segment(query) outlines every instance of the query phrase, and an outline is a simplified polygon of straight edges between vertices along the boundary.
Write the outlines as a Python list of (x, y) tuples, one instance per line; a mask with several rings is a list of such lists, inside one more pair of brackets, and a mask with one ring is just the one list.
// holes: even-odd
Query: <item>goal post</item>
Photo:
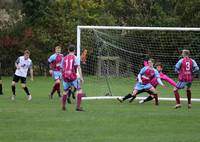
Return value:
[[(99, 96), (108, 94), (112, 94), (116, 96), (124, 95), (131, 92), (134, 84), (136, 80), (136, 76), (141, 68), (143, 67), (143, 61), (149, 58), (153, 58), (157, 61), (161, 62), (164, 67), (164, 72), (176, 81), (177, 81), (177, 75), (174, 71), (174, 67), (176, 63), (180, 57), (181, 50), (185, 49), (189, 49), (191, 52), (191, 57), (196, 60), (199, 65), (200, 61), (200, 28), (193, 28), (171, 27), (132, 27), (110, 26), (77, 26), (77, 56), (82, 58), (82, 54), (85, 49), (87, 52), (84, 63), (82, 61), (81, 63), (83, 74), (85, 77), (86, 82), (83, 86), (86, 92), (90, 96)], [(198, 86), (200, 81), (196, 74), (192, 88), (194, 90), (194, 94), (197, 94), (200, 90)], [(172, 87), (168, 87), (167, 91), (164, 91), (158, 87), (163, 97), (174, 97), (172, 93)]]

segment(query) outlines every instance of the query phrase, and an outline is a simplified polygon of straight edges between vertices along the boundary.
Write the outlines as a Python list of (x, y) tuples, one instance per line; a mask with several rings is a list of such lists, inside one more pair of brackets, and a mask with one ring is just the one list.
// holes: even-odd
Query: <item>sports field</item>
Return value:
[[(27, 100), (25, 94), (18, 84), (16, 91), (17, 96), (15, 101), (11, 101), (11, 88), (10, 86), (12, 78), (10, 77), (3, 77), (4, 96), (0, 96), (0, 141), (3, 142), (80, 142), (200, 142), (200, 137), (199, 133), (200, 127), (200, 102), (194, 102), (191, 110), (187, 110), (187, 103), (183, 102), (183, 108), (175, 110), (171, 107), (176, 103), (172, 101), (161, 101), (159, 106), (154, 106), (153, 101), (145, 104), (138, 104), (138, 100), (132, 103), (124, 102), (125, 103), (120, 103), (115, 100), (84, 100), (82, 105), (86, 111), (82, 112), (76, 112), (74, 103), (67, 106), (67, 111), (65, 112), (61, 111), (60, 104), (58, 97), (55, 95), (53, 100), (49, 100), (48, 97), (53, 82), (50, 77), (36, 77), (32, 83), (29, 79), (28, 81), (28, 85), (33, 98), (29, 103)], [(84, 88), (87, 96), (95, 96), (104, 95), (107, 91), (107, 86), (104, 79), (97, 81), (91, 77), (86, 77)], [(127, 94), (131, 91), (134, 81), (127, 82), (121, 81), (123, 79), (113, 79), (110, 83), (113, 94), (118, 96)], [(174, 97), (172, 93), (172, 86), (164, 90), (158, 87), (160, 97)], [(200, 98), (199, 93), (199, 84), (193, 84), (193, 97)], [(185, 97), (185, 93), (181, 92), (183, 97)]]

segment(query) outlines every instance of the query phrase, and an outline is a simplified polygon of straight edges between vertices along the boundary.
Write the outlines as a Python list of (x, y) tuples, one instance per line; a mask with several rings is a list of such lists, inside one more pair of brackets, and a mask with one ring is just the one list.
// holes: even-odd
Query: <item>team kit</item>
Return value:
[[(162, 81), (169, 83), (174, 88), (173, 91), (175, 97), (176, 103), (174, 109), (181, 108), (179, 90), (186, 88), (186, 92), (188, 101), (188, 109), (192, 108), (191, 107), (191, 98), (192, 94), (191, 89), (193, 78), (194, 73), (198, 72), (199, 68), (195, 60), (190, 57), (190, 51), (185, 49), (182, 52), (182, 58), (176, 63), (175, 67), (175, 71), (178, 75), (178, 82), (176, 82), (171, 78), (162, 72), (163, 66), (161, 62), (154, 63), (154, 59), (151, 58), (145, 61), (144, 62), (144, 67), (140, 71), (137, 76), (137, 81), (133, 88), (132, 92), (122, 97), (117, 98), (118, 101), (122, 103), (126, 100), (130, 102), (134, 101), (137, 95), (145, 92), (149, 94), (145, 99), (139, 101), (141, 104), (155, 99), (155, 105), (159, 105), (157, 90), (156, 89), (159, 84), (164, 88), (167, 88)], [(53, 95), (57, 92), (58, 95), (61, 99), (61, 110), (66, 111), (66, 107), (67, 103), (71, 103), (70, 98), (71, 94), (73, 98), (76, 98), (76, 104), (75, 111), (85, 111), (81, 106), (82, 99), (85, 95), (81, 87), (84, 82), (80, 64), (81, 59), (75, 55), (75, 45), (68, 45), (68, 53), (65, 57), (61, 52), (61, 47), (56, 45), (55, 49), (55, 53), (48, 58), (49, 72), (53, 79), (54, 83), (51, 91), (49, 95), (49, 99), (53, 99)], [(30, 51), (25, 49), (24, 55), (19, 57), (15, 62), (15, 67), (16, 69), (13, 78), (11, 87), (12, 89), (12, 95), (11, 100), (16, 100), (16, 84), (21, 80), (21, 85), (26, 94), (29, 101), (31, 101), (32, 97), (26, 83), (27, 73), (29, 69), (31, 80), (33, 80), (33, 76), (32, 61), (30, 58)], [(2, 89), (2, 82), (0, 77), (0, 94), (3, 94)], [(63, 92), (61, 95), (61, 81), (63, 85)]]

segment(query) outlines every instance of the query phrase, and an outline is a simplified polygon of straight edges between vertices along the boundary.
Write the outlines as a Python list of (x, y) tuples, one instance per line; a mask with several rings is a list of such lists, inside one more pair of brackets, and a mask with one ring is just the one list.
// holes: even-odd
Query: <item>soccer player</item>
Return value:
[[(159, 72), (160, 78), (162, 81), (166, 81), (167, 82), (171, 85), (175, 87), (176, 86), (176, 82), (172, 79), (162, 72), (163, 68), (163, 65), (159, 62), (154, 66), (156, 66), (156, 70)], [(155, 98), (155, 105), (158, 105), (158, 97), (157, 95), (155, 96), (151, 96), (151, 94), (149, 96), (143, 100), (139, 101), (139, 103), (143, 103), (149, 101), (153, 99), (153, 97)], [(155, 88), (157, 87), (158, 83), (157, 79), (155, 78), (153, 78), (150, 83), (151, 83), (151, 85)], [(147, 93), (151, 93), (150, 92), (147, 91)]]
[(164, 88), (165, 86), (162, 82), (160, 78), (160, 76), (157, 70), (153, 68), (154, 61), (153, 59), (149, 59), (148, 62), (148, 66), (143, 67), (140, 71), (138, 75), (138, 81), (135, 86), (133, 91), (132, 94), (129, 94), (125, 96), (121, 99), (122, 98), (116, 98), (121, 102), (122, 102), (130, 98), (132, 98), (131, 101), (132, 101), (136, 98), (137, 94), (141, 94), (140, 93), (148, 91), (152, 96), (157, 96), (157, 92), (155, 88), (152, 86), (150, 82), (151, 82), (154, 77), (155, 77), (159, 84), (163, 86)]
[[(68, 97), (68, 92), (71, 87), (77, 88), (76, 89), (76, 99), (77, 99), (76, 111), (82, 111), (84, 110), (80, 107), (81, 105), (82, 98), (84, 94), (83, 93), (81, 87), (81, 82), (83, 82), (82, 72), (81, 70), (80, 63), (80, 59), (75, 56), (75, 46), (73, 45), (69, 45), (68, 50), (69, 50), (69, 54), (63, 58), (61, 65), (62, 70), (63, 84), (63, 88), (64, 90), (62, 100), (62, 110), (65, 111), (66, 109), (66, 101)], [(76, 74), (77, 70), (80, 76), (80, 80), (78, 79)]]
[(11, 98), (13, 100), (15, 100), (16, 95), (15, 92), (16, 87), (15, 87), (17, 82), (20, 80), (21, 80), (21, 85), (25, 92), (28, 97), (29, 102), (32, 98), (32, 97), (29, 91), (27, 86), (26, 85), (26, 79), (28, 70), (30, 69), (30, 73), (31, 79), (33, 82), (33, 77), (32, 60), (28, 57), (30, 56), (30, 52), (29, 50), (25, 50), (24, 53), (24, 55), (19, 57), (18, 58), (15, 63), (16, 70), (14, 76), (13, 75), (12, 88), (12, 92), (13, 94)]
[(49, 98), (51, 99), (53, 98), (53, 94), (57, 91), (59, 97), (61, 97), (60, 88), (60, 84), (62, 77), (61, 69), (60, 65), (63, 58), (63, 55), (61, 53), (61, 48), (60, 46), (56, 46), (55, 49), (55, 53), (48, 58), (48, 62), (50, 70), (49, 69), (49, 73), (53, 76), (52, 77), (54, 80), (55, 81), (53, 86), (52, 89), (51, 94), (50, 92)]
[(175, 72), (179, 73), (178, 74), (178, 81), (175, 88), (174, 89), (174, 93), (176, 101), (176, 104), (174, 108), (179, 108), (181, 107), (180, 100), (180, 96), (178, 90), (181, 89), (185, 89), (183, 88), (187, 87), (186, 91), (188, 100), (188, 107), (190, 110), (191, 106), (191, 88), (193, 77), (193, 73), (199, 71), (199, 68), (196, 62), (196, 61), (189, 57), (190, 51), (188, 50), (182, 50), (182, 56), (183, 58), (178, 61), (175, 66)]

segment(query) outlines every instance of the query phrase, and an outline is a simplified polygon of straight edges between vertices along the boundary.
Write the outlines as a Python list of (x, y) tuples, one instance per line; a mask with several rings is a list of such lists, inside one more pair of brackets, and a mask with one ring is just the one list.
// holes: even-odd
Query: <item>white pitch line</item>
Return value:
[[(113, 99), (122, 98), (122, 96), (96, 96), (94, 97), (83, 97), (83, 100), (108, 100)], [(175, 98), (159, 98), (159, 100), (166, 101), (175, 101)], [(194, 102), (200, 102), (200, 99), (196, 98), (195, 98), (190, 99)], [(136, 97), (136, 100), (141, 100), (147, 98), (145, 97)], [(187, 101), (187, 98), (180, 98), (181, 101)]]

